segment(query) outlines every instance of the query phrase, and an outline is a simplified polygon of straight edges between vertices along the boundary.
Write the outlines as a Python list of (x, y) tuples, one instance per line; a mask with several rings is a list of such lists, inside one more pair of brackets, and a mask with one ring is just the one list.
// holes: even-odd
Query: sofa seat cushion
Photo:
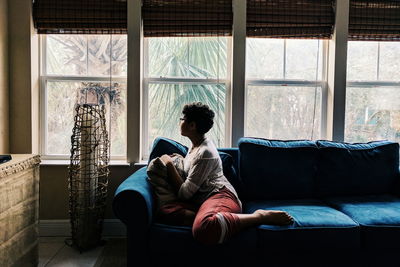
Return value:
[(341, 211), (349, 216), (361, 226), (361, 233), (364, 246), (368, 248), (400, 248), (400, 198), (392, 195), (371, 195), (367, 196), (359, 196), (330, 198), (326, 200), (333, 207)]
[(259, 138), (241, 138), (239, 141), (239, 171), (245, 193), (244, 198), (248, 200), (285, 199), (313, 198), (315, 172), (316, 170), (316, 161), (318, 150), (315, 141), (300, 140), (288, 141), (278, 140), (270, 140)]
[(258, 227), (258, 242), (261, 247), (267, 247), (273, 249), (287, 249), (288, 246), (301, 248), (304, 247), (316, 249), (327, 248), (360, 248), (360, 234), (359, 225), (346, 215), (339, 211), (326, 205), (322, 201), (314, 199), (303, 199), (301, 200), (258, 201), (256, 202), (245, 202), (244, 209), (244, 213), (251, 213), (258, 209), (281, 210), (285, 211), (292, 215), (295, 221), (292, 225), (284, 226), (262, 225)]

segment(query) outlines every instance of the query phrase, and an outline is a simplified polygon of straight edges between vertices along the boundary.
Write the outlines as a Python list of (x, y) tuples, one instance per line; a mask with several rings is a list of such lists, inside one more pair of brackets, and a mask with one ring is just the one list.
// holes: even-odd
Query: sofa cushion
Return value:
[(223, 171), (225, 176), (229, 181), (235, 189), (237, 192), (240, 199), (243, 191), (242, 186), (242, 182), (238, 174), (237, 162), (238, 158), (238, 149), (236, 148), (220, 148), (222, 149), (218, 149), (220, 157), (221, 157), (223, 164)]
[(239, 171), (246, 198), (251, 200), (260, 199), (278, 199), (301, 198), (311, 198), (313, 194), (313, 181), (315, 174), (315, 164), (317, 153), (317, 147), (314, 141), (287, 141), (269, 140), (258, 138), (241, 138), (239, 141)]
[(387, 141), (378, 141), (366, 143), (353, 144), (328, 141), (316, 141), (319, 149), (316, 182), (316, 191), (317, 195), (322, 197), (344, 195), (359, 195), (388, 193), (392, 191), (399, 179), (399, 144)]
[(149, 158), (148, 162), (149, 162), (154, 159), (154, 158), (159, 157), (165, 154), (170, 154), (177, 153), (183, 156), (186, 156), (188, 149), (189, 148), (176, 141), (163, 137), (157, 137), (153, 143), (152, 149)]
[(400, 248), (400, 198), (392, 195), (370, 195), (366, 196), (358, 196), (329, 198), (325, 200), (335, 208), (346, 214), (355, 221), (360, 224), (363, 241), (363, 245), (368, 248)]
[(301, 200), (290, 200), (270, 201), (266, 200), (262, 201), (246, 202), (244, 209), (245, 213), (251, 213), (258, 209), (281, 210), (285, 211), (292, 215), (295, 221), (293, 225), (285, 226), (263, 225), (258, 227), (258, 240), (260, 247), (267, 247), (273, 249), (286, 249), (288, 246), (293, 247), (305, 247), (309, 249), (334, 248), (360, 248), (360, 234), (359, 225), (349, 217), (343, 213), (326, 205), (322, 201), (314, 199), (303, 199)]

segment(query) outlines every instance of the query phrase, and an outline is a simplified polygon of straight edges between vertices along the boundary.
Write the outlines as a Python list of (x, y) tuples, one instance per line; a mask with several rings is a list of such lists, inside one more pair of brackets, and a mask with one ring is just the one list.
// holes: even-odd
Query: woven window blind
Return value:
[(147, 0), (143, 0), (142, 12), (144, 37), (168, 37), (191, 36), (228, 36), (232, 35), (232, 25), (233, 21), (232, 4), (232, 0)]
[(127, 33), (127, 4), (126, 0), (34, 0), (33, 5), (33, 18), (35, 27), (38, 33), (49, 34), (123, 34)]
[(330, 38), (333, 32), (334, 20), (334, 0), (247, 0), (247, 37), (278, 38), (307, 38), (326, 39)]
[(350, 0), (349, 23), (349, 40), (380, 41), (400, 41), (400, 0), (395, 1), (377, 0), (373, 1), (359, 0)]

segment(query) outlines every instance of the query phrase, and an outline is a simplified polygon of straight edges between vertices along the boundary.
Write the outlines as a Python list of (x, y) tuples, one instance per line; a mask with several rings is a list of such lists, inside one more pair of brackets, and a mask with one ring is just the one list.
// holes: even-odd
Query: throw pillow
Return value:
[(165, 154), (170, 155), (174, 153), (184, 156), (187, 154), (188, 148), (180, 143), (171, 139), (170, 139), (163, 137), (159, 137), (155, 139), (149, 158), (149, 162), (157, 157), (160, 157)]
[[(157, 206), (158, 208), (166, 204), (174, 202), (178, 200), (177, 196), (172, 186), (168, 180), (167, 168), (163, 161), (159, 157), (155, 157), (148, 165), (147, 170), (148, 180), (152, 185), (154, 189), (155, 194), (157, 201)], [(183, 162), (184, 158), (182, 155), (175, 153), (171, 155), (172, 161), (180, 176), (185, 180), (184, 167)]]

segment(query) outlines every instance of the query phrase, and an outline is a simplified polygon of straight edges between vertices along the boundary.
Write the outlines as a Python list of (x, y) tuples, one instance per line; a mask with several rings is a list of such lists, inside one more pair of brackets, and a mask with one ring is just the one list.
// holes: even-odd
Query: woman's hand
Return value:
[(169, 155), (165, 154), (160, 157), (160, 158), (162, 161), (166, 166), (173, 163), (172, 160), (172, 159)]
[(174, 165), (172, 159), (169, 155), (165, 154), (160, 157), (160, 158), (162, 162), (166, 165), (167, 169), (167, 178), (170, 183), (172, 183), (173, 186), (175, 190), (176, 194), (178, 194), (178, 192), (183, 182), (182, 178), (179, 174)]

